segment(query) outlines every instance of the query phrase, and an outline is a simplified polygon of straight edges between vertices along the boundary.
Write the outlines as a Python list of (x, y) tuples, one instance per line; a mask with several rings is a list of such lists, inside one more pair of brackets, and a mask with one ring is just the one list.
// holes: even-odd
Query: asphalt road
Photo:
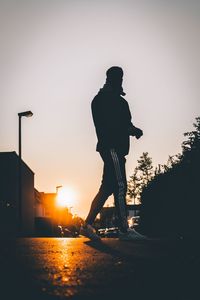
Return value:
[(116, 239), (103, 239), (101, 243), (96, 242), (92, 242), (85, 238), (25, 238), (14, 240), (2, 240), (0, 251), (1, 273), (1, 282), (0, 296), (1, 300), (14, 299), (40, 300), (81, 299), (159, 299), (193, 300), (200, 299), (199, 285), (200, 265), (200, 248), (198, 243), (193, 241), (163, 241), (159, 240), (147, 241), (124, 242)]

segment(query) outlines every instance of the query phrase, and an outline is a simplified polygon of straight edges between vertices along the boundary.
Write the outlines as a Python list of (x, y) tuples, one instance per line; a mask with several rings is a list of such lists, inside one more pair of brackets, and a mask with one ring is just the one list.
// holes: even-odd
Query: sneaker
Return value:
[(81, 227), (80, 232), (80, 234), (84, 236), (89, 238), (90, 240), (97, 241), (101, 240), (101, 238), (96, 234), (95, 230), (91, 225), (87, 224), (87, 225)]
[(130, 230), (129, 228), (128, 231), (126, 233), (120, 232), (119, 233), (119, 240), (130, 241), (141, 240), (145, 240), (149, 239), (145, 236), (139, 233), (133, 229)]

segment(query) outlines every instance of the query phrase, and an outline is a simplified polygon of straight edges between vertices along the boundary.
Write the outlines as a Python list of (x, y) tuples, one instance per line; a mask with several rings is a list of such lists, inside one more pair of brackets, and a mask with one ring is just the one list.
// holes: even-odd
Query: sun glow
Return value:
[(68, 187), (65, 187), (63, 188), (58, 191), (57, 198), (57, 205), (61, 207), (68, 207), (68, 208), (73, 206), (75, 204), (77, 195), (76, 194), (74, 190)]

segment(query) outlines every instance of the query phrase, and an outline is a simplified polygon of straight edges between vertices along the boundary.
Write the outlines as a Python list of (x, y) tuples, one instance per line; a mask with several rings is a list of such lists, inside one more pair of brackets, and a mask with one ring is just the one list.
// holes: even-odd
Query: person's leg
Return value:
[(113, 193), (114, 195), (116, 209), (118, 218), (119, 234), (119, 239), (132, 241), (139, 240), (146, 240), (147, 238), (134, 230), (130, 230), (128, 227), (127, 214), (126, 198), (127, 184), (125, 166), (126, 161), (124, 157), (118, 153), (113, 149), (101, 154), (102, 158), (104, 161), (104, 170), (102, 184), (99, 191), (97, 195), (93, 201), (89, 214), (86, 220), (86, 224), (87, 226), (85, 235), (93, 240), (101, 239), (93, 232), (94, 230), (91, 225), (94, 220), (96, 216), (100, 211), (108, 197)]
[(113, 192), (109, 193), (111, 192), (106, 193), (103, 187), (101, 186), (98, 193), (97, 194), (93, 200), (91, 205), (89, 213), (85, 221), (86, 224), (90, 224), (91, 225), (93, 224), (95, 219), (97, 215), (101, 210), (105, 202), (112, 193)]
[(115, 203), (119, 220), (119, 239), (122, 240), (127, 240), (131, 241), (140, 240), (147, 240), (147, 237), (139, 233), (135, 230), (131, 230), (128, 228), (127, 213), (126, 199), (127, 183), (126, 179), (125, 162), (126, 161), (124, 157), (120, 155), (113, 149), (112, 148), (111, 153), (111, 154), (117, 180), (114, 193)]
[(97, 215), (100, 211), (108, 197), (113, 193), (113, 184), (112, 179), (113, 181), (113, 174), (112, 176), (113, 171), (112, 160), (111, 160), (109, 152), (104, 152), (106, 153), (101, 153), (101, 156), (104, 162), (104, 166), (103, 173), (102, 182), (99, 191), (92, 202), (90, 210), (88, 215), (85, 221), (85, 225), (81, 227), (80, 233), (94, 241), (100, 240), (100, 237), (96, 234), (95, 230), (92, 226)]
[(120, 155), (113, 149), (110, 150), (113, 165), (114, 169), (115, 184), (114, 191), (114, 195), (115, 205), (117, 213), (118, 221), (119, 228), (121, 232), (127, 232), (128, 227), (127, 214), (126, 198), (127, 186), (126, 174), (125, 165), (126, 160), (124, 156)]
[(102, 182), (99, 191), (92, 202), (90, 210), (88, 215), (85, 221), (86, 224), (92, 225), (97, 215), (101, 210), (105, 202), (108, 198), (113, 192), (114, 187), (113, 176), (113, 166), (110, 154), (109, 152), (105, 152), (100, 154), (104, 162), (104, 167), (103, 171)]

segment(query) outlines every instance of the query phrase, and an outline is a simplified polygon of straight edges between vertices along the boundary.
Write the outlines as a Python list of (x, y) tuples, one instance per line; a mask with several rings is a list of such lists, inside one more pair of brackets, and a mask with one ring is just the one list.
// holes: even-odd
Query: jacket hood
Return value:
[(98, 91), (101, 93), (111, 93), (116, 94), (120, 96), (120, 95), (124, 96), (126, 95), (123, 90), (123, 88), (124, 87), (120, 86), (115, 87), (110, 84), (107, 82), (106, 82), (103, 87)]

